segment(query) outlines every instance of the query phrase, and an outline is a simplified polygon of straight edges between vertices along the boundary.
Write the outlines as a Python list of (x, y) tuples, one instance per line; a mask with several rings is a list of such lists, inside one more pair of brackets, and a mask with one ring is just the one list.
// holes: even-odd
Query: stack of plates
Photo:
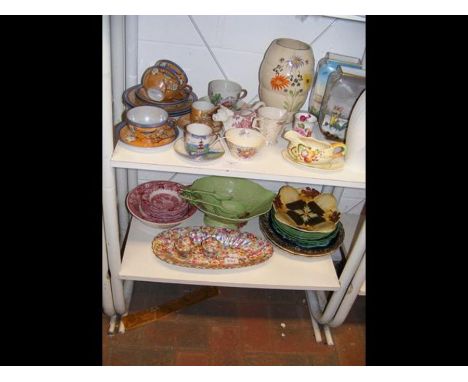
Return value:
[(339, 221), (339, 213), (336, 209), (336, 201), (332, 194), (323, 194), (313, 189), (308, 188), (302, 189), (296, 189), (289, 186), (284, 186), (280, 190), (273, 204), (274, 208), (267, 214), (260, 218), (260, 227), (267, 238), (280, 248), (294, 254), (304, 256), (322, 256), (332, 253), (342, 244), (344, 237), (344, 230), (342, 225)]
[(169, 181), (149, 181), (138, 186), (128, 193), (126, 202), (129, 210), (132, 215), (145, 224), (154, 228), (167, 228), (176, 226), (191, 217), (196, 212), (196, 207), (189, 205), (185, 200), (181, 198), (180, 192), (186, 187), (178, 183)]
[(129, 109), (138, 106), (157, 106), (167, 111), (170, 117), (179, 117), (183, 115), (191, 113), (191, 104), (199, 99), (194, 92), (181, 94), (179, 99), (166, 102), (160, 102), (150, 99), (147, 95), (143, 86), (140, 84), (127, 89), (123, 94), (123, 100)]
[(326, 232), (324, 233), (320, 232), (306, 231), (291, 227), (280, 222), (276, 219), (274, 210), (271, 210), (270, 215), (270, 224), (274, 231), (284, 239), (291, 243), (297, 244), (300, 247), (308, 249), (320, 247), (327, 247), (336, 237), (339, 231), (338, 227), (330, 233)]

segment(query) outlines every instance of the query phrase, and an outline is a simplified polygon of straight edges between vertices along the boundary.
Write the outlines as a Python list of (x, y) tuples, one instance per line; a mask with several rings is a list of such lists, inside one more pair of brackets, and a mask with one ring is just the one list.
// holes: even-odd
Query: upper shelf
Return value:
[(280, 137), (277, 144), (271, 147), (266, 147), (256, 156), (249, 160), (239, 160), (233, 157), (223, 142), (226, 153), (223, 157), (213, 161), (204, 163), (193, 162), (179, 156), (175, 151), (172, 144), (157, 148), (151, 149), (131, 147), (119, 141), (110, 160), (113, 167), (171, 172), (177, 172), (202, 175), (210, 175), (227, 176), (265, 180), (280, 181), (357, 188), (365, 188), (365, 173), (356, 172), (346, 167), (337, 171), (330, 171), (315, 169), (297, 164), (293, 164), (283, 159), (281, 152), (287, 147), (287, 142), (284, 138)]

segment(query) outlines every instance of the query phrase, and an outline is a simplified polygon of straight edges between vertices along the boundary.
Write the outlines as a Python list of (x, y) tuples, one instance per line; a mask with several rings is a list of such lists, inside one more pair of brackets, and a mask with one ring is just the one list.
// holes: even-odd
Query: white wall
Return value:
[[(257, 98), (258, 88), (258, 71), (265, 52), (272, 40), (281, 37), (294, 38), (311, 44), (315, 58), (315, 64), (328, 51), (361, 58), (365, 51), (365, 24), (361, 22), (319, 16), (192, 16), (192, 20), (188, 16), (138, 16), (138, 78), (140, 79), (145, 69), (160, 59), (169, 59), (180, 65), (188, 75), (189, 82), (197, 96), (202, 97), (207, 94), (207, 85), (210, 80), (224, 78), (223, 70), (228, 78), (241, 84), (248, 91), (247, 102)], [(364, 202), (365, 190), (345, 189), (339, 209), (344, 212), (359, 213)], [(153, 173), (139, 170), (138, 183), (152, 179), (167, 179), (171, 174)], [(185, 175), (178, 175), (177, 181), (188, 184), (192, 178)], [(204, 43), (203, 38), (208, 44), (220, 65), (222, 70), (217, 65)], [(282, 184), (269, 182), (264, 186), (276, 190)], [(203, 37), (198, 32), (197, 27)]]

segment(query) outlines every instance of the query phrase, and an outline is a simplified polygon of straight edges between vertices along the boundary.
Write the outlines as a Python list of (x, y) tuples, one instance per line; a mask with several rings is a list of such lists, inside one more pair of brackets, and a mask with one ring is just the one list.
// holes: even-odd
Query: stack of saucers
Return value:
[(185, 187), (177, 182), (163, 181), (151, 181), (138, 186), (129, 193), (127, 197), (127, 205), (131, 214), (148, 226), (156, 228), (168, 228), (176, 226), (192, 216), (196, 212), (196, 207), (189, 205), (185, 200), (181, 198), (180, 193)]
[(273, 207), (268, 214), (261, 219), (260, 223), (263, 233), (275, 244), (285, 250), (294, 254), (306, 256), (316, 256), (329, 254), (340, 246), (344, 238), (343, 226), (339, 221), (340, 214), (337, 210), (336, 200), (332, 194), (321, 193), (311, 188), (296, 189), (289, 186), (284, 186), (279, 191), (273, 203)]

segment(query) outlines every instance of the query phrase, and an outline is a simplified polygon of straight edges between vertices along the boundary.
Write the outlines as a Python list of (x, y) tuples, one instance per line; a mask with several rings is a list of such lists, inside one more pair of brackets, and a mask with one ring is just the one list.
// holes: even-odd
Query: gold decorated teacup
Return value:
[(213, 113), (219, 108), (210, 102), (201, 100), (197, 101), (192, 103), (191, 110), (190, 119), (192, 123), (207, 123), (209, 126), (212, 121), (212, 117)]
[(169, 69), (155, 66), (146, 69), (142, 77), (142, 84), (148, 98), (154, 101), (160, 102), (165, 101), (170, 101), (176, 99), (183, 99), (187, 97), (192, 90), (192, 87), (185, 82), (182, 82), (180, 77), (179, 77)]

